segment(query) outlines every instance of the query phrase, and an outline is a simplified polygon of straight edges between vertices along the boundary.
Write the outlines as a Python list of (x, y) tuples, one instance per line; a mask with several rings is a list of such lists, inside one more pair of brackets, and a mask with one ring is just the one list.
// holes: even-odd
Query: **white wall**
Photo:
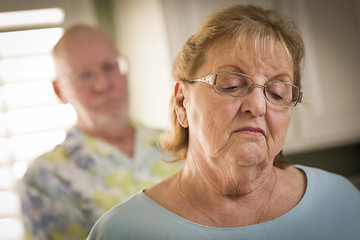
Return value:
[(149, 126), (157, 128), (163, 128), (167, 126), (168, 106), (172, 86), (171, 77), (171, 62), (167, 36), (165, 29), (165, 20), (162, 7), (160, 0), (120, 0), (114, 2), (114, 8), (115, 24), (117, 32), (118, 44), (121, 52), (128, 58), (130, 66), (129, 78), (130, 98), (130, 113), (133, 118), (140, 121)]

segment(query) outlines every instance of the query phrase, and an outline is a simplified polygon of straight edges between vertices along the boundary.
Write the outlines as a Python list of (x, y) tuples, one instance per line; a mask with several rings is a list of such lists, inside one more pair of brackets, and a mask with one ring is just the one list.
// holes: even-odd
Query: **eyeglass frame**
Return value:
[[(109, 59), (102, 62), (96, 66), (102, 68), (103, 66), (104, 65), (117, 62), (117, 64), (118, 70), (121, 76), (126, 76), (128, 72), (128, 62), (125, 56), (121, 55), (117, 56), (112, 59)], [(80, 70), (70, 75), (64, 75), (57, 77), (56, 77), (55, 81), (60, 81), (64, 80), (69, 81), (75, 84), (76, 86), (77, 82), (72, 79), (74, 79), (82, 73), (86, 71), (84, 70), (90, 69), (94, 73), (93, 74), (97, 71), (94, 71), (94, 67), (88, 66), (86, 66)], [(87, 87), (91, 87), (93, 83), (89, 83)], [(99, 70), (103, 73), (104, 73), (104, 69)]]
[[(250, 77), (242, 73), (229, 71), (219, 71), (219, 72), (211, 74), (208, 75), (200, 78), (198, 78), (191, 80), (184, 80), (189, 83), (199, 82), (203, 82), (212, 85), (217, 93), (228, 96), (235, 97), (243, 97), (249, 94), (256, 86), (261, 87), (263, 88), (263, 92), (266, 99), (272, 104), (276, 106), (288, 108), (293, 108), (299, 103), (301, 103), (303, 95), (303, 91), (300, 91), (299, 87), (293, 84), (287, 82), (273, 81), (268, 82), (264, 85), (258, 84), (256, 84), (254, 80)], [(215, 85), (217, 76), (220, 72), (224, 72), (236, 75), (240, 75), (245, 77), (251, 81), (252, 83), (248, 89), (247, 93), (244, 95), (238, 96), (234, 96), (229, 94), (223, 93), (218, 90)], [(268, 83), (280, 83), (294, 87), (298, 90), (299, 94), (299, 95), (294, 105), (286, 106), (276, 104), (269, 100), (265, 91), (267, 87), (266, 84), (270, 84)]]

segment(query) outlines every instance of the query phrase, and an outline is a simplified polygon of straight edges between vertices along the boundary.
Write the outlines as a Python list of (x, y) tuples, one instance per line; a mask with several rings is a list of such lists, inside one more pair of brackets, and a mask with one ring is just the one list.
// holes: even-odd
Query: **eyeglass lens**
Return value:
[(227, 95), (238, 97), (244, 96), (251, 92), (254, 87), (258, 85), (264, 87), (264, 92), (267, 99), (272, 103), (279, 106), (294, 106), (299, 98), (299, 89), (295, 86), (291, 84), (283, 82), (267, 82), (264, 86), (256, 84), (254, 84), (253, 80), (246, 76), (238, 73), (224, 72), (217, 73), (214, 85), (216, 90), (221, 93)]

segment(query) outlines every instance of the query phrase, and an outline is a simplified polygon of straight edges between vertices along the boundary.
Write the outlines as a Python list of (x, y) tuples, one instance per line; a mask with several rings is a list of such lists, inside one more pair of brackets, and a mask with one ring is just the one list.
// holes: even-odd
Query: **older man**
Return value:
[(68, 28), (53, 49), (53, 55), (57, 77), (53, 84), (55, 93), (63, 103), (69, 103), (73, 105), (77, 113), (77, 121), (75, 126), (68, 131), (65, 141), (50, 152), (33, 161), (25, 175), (20, 188), (22, 207), (27, 239), (85, 239), (95, 221), (108, 209), (119, 203), (130, 195), (157, 182), (176, 171), (177, 167), (163, 162), (155, 142), (158, 136), (159, 132), (131, 122), (129, 118), (128, 86), (126, 73), (127, 69), (126, 63), (109, 36), (97, 28), (83, 25), (79, 25)]

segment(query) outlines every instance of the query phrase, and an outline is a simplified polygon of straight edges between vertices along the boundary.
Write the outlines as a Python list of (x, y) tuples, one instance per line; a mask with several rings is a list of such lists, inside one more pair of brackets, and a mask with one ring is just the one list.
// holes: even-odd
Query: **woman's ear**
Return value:
[(182, 127), (186, 128), (188, 127), (187, 110), (184, 103), (186, 98), (186, 83), (182, 81), (178, 81), (175, 83), (174, 90), (174, 106), (177, 116), (177, 118), (179, 122)]

